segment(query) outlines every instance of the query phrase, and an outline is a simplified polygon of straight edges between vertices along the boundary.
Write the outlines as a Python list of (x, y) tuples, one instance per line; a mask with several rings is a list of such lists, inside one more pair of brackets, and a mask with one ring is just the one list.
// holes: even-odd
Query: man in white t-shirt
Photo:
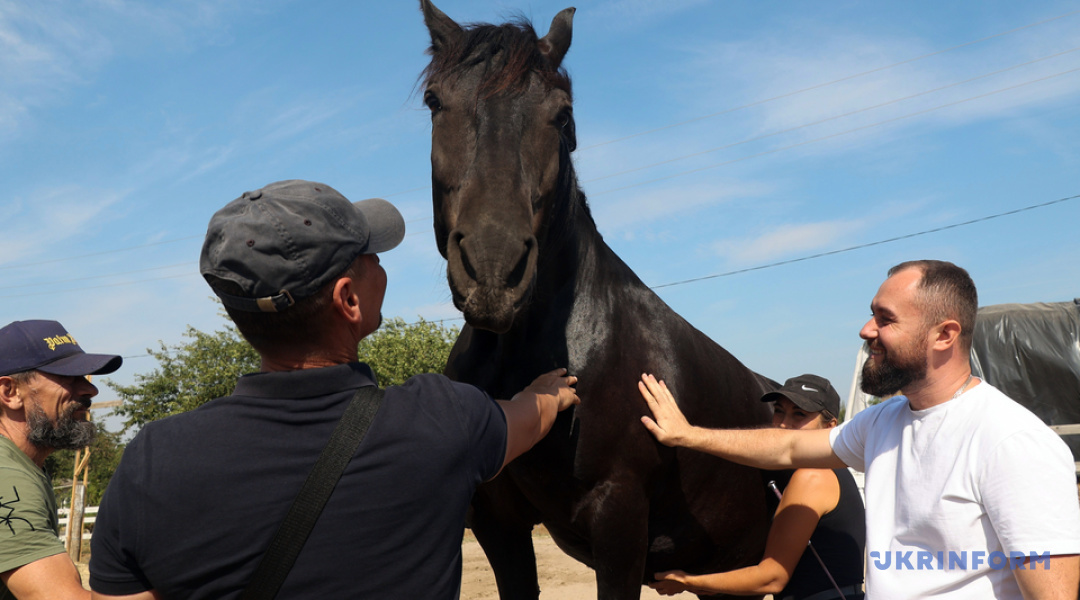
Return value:
[(969, 356), (978, 302), (976, 289), (967, 272), (951, 263), (930, 260), (906, 262), (893, 268), (871, 303), (872, 317), (860, 332), (870, 351), (863, 369), (863, 391), (880, 397), (904, 391), (832, 430), (710, 430), (689, 425), (664, 384), (645, 374), (639, 387), (654, 415), (641, 420), (664, 445), (692, 448), (756, 467), (770, 469), (849, 466), (866, 472), (867, 553), (867, 597), (873, 600), (929, 597), (1076, 600), (1080, 583), (1080, 510), (1072, 456), (1065, 443), (1033, 414), (971, 374)]

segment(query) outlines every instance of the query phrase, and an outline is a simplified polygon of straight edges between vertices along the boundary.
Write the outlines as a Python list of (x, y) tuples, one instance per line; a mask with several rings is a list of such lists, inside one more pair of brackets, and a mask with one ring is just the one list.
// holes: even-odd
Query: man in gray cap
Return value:
[[(91, 585), (97, 598), (235, 597), (249, 585), (276, 529), (355, 393), (377, 385), (368, 366), (358, 361), (357, 343), (377, 329), (387, 280), (377, 254), (394, 248), (404, 237), (404, 223), (396, 208), (380, 199), (351, 202), (325, 184), (294, 180), (275, 183), (240, 197), (213, 215), (200, 259), (201, 271), (244, 337), (262, 357), (261, 372), (242, 376), (232, 396), (213, 401), (196, 410), (145, 426), (130, 444), (102, 502), (92, 544)], [(494, 400), (481, 390), (434, 374), (414, 377), (403, 385), (387, 388), (358, 450), (353, 454), (280, 590), (279, 598), (456, 598), (460, 587), (463, 521), (475, 488), (540, 439), (552, 425), (557, 412), (579, 402), (572, 386), (577, 379), (560, 370), (542, 375), (510, 401)]]
[(0, 509), (0, 577), (0, 598), (89, 598), (89, 592), (83, 588), (80, 576), (59, 538), (57, 505), (50, 479), (43, 469), (46, 458), (56, 450), (88, 447), (94, 438), (95, 426), (87, 418), (92, 397), (99, 392), (86, 375), (112, 373), (122, 365), (122, 357), (114, 355), (87, 354), (59, 322), (48, 320), (15, 321), (0, 329)]

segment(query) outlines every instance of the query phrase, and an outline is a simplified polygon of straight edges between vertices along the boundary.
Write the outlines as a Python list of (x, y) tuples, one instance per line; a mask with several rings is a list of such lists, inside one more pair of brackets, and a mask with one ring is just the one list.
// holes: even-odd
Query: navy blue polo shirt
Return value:
[[(246, 375), (240, 379), (232, 396), (217, 399), (195, 410), (146, 425), (130, 443), (102, 501), (92, 541), (90, 586), (96, 591), (119, 596), (156, 588), (166, 598), (231, 598), (239, 595), (356, 389), (375, 382), (367, 365), (355, 363), (319, 369)], [(461, 542), (466, 511), (476, 486), (498, 473), (506, 452), (506, 422), (499, 405), (477, 387), (453, 382), (440, 375), (420, 375), (389, 389), (367, 434), (342, 477), (282, 589), (279, 597), (457, 598), (461, 574)]]

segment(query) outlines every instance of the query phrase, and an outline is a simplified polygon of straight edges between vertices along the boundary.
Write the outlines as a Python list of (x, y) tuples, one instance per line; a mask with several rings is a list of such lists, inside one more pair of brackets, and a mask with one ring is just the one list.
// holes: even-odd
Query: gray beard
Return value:
[(77, 403), (72, 403), (59, 415), (55, 426), (39, 405), (34, 404), (27, 409), (27, 421), (29, 429), (27, 438), (29, 442), (39, 449), (77, 449), (87, 447), (93, 442), (96, 432), (93, 422), (77, 420), (73, 417), (74, 412), (85, 407)]

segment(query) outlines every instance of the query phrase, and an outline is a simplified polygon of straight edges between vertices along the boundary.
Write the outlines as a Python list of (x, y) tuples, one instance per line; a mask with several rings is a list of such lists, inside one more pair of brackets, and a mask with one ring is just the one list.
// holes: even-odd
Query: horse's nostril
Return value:
[(456, 230), (450, 233), (449, 243), (458, 249), (461, 265), (469, 279), (473, 281), (477, 281), (477, 272), (470, 259), (464, 243), (464, 234)]
[(514, 289), (520, 286), (525, 278), (528, 271), (528, 266), (533, 255), (536, 242), (535, 237), (528, 237), (524, 243), (525, 249), (516, 265), (508, 275), (506, 284), (508, 288)]

